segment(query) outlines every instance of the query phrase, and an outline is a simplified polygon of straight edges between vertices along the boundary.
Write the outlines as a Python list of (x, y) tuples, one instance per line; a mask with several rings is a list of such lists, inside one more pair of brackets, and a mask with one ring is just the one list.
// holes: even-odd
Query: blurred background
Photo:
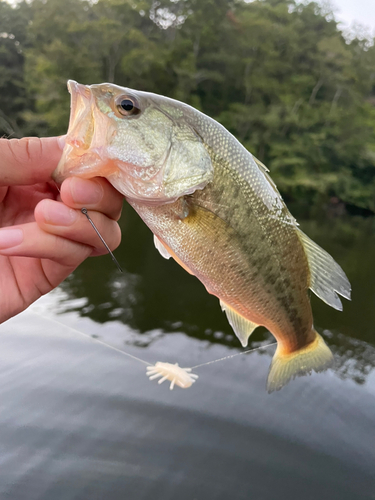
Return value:
[[(308, 3), (304, 4), (289, 0), (270, 0), (247, 2), (240, 0), (101, 0), (95, 2), (74, 0), (33, 0), (14, 4), (0, 1), (0, 92), (3, 97), (0, 108), (0, 134), (10, 136), (62, 134), (66, 131), (69, 113), (69, 98), (65, 82), (70, 78), (86, 84), (108, 81), (132, 88), (163, 94), (191, 104), (222, 123), (254, 154), (271, 169), (273, 177), (286, 200), (302, 200), (317, 206), (331, 199), (367, 211), (375, 212), (375, 48), (369, 31), (357, 24), (350, 28), (337, 24), (329, 4)], [(366, 2), (356, 3), (360, 19), (366, 19)]]
[[(375, 499), (374, 461), (375, 413), (375, 49), (372, 30), (375, 26), (374, 4), (368, 0), (340, 2), (346, 10), (338, 11), (328, 3), (298, 3), (287, 0), (97, 0), (34, 0), (8, 3), (0, 0), (0, 135), (7, 137), (65, 134), (69, 118), (68, 78), (88, 84), (106, 81), (136, 89), (155, 92), (187, 102), (222, 123), (268, 167), (292, 213), (307, 234), (330, 253), (346, 272), (353, 286), (353, 302), (344, 301), (344, 312), (337, 312), (312, 295), (315, 326), (335, 354), (336, 366), (327, 372), (295, 380), (279, 392), (268, 396), (264, 388), (274, 348), (265, 347), (275, 339), (263, 328), (256, 329), (248, 346), (263, 348), (257, 352), (197, 369), (198, 382), (186, 391), (148, 382), (143, 365), (81, 336), (80, 332), (151, 362), (164, 361), (192, 366), (242, 351), (215, 297), (209, 295), (201, 284), (172, 261), (163, 260), (153, 246), (151, 232), (125, 202), (121, 224), (124, 242), (115, 253), (125, 272), (120, 275), (108, 256), (87, 260), (58, 289), (0, 327), (0, 498), (15, 500), (141, 500), (151, 498), (158, 500), (286, 500), (292, 498), (332, 500)], [(355, 19), (370, 24), (368, 28), (350, 22)]]

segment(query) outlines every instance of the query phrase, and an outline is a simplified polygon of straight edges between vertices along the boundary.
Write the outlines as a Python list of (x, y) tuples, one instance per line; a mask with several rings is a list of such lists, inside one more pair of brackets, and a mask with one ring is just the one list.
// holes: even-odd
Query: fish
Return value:
[(85, 85), (69, 80), (68, 89), (71, 95), (71, 112), (65, 147), (53, 177), (59, 183), (71, 175), (89, 179), (96, 176), (105, 177), (126, 199), (152, 231), (156, 248), (164, 258), (172, 258), (188, 272), (198, 278), (209, 292), (219, 298), (221, 307), (242, 346), (246, 347), (251, 334), (259, 325), (267, 328), (278, 342), (270, 367), (267, 382), (268, 393), (279, 390), (295, 377), (325, 370), (333, 364), (333, 354), (314, 327), (309, 290), (335, 309), (342, 310), (341, 296), (350, 300), (351, 286), (345, 273), (329, 254), (303, 233), (286, 206), (266, 167), (218, 122), (189, 105), (164, 96), (122, 87), (109, 83)]

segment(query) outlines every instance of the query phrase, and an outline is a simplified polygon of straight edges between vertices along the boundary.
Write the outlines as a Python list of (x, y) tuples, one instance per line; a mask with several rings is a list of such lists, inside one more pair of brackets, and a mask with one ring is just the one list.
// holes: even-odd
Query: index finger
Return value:
[(64, 143), (63, 138), (59, 137), (40, 138), (36, 137), (30, 137), (21, 139), (0, 139), (0, 186), (19, 185), (30, 185), (51, 180), (51, 175), (56, 167), (61, 156)]

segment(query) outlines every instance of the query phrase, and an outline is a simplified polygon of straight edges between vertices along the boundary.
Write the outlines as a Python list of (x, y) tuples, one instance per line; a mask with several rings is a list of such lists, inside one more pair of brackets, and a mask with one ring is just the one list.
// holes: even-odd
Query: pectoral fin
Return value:
[(240, 341), (243, 347), (246, 347), (248, 343), (248, 339), (252, 333), (259, 325), (246, 319), (235, 311), (229, 306), (220, 300), (220, 304), (222, 309), (225, 313), (227, 317), (229, 323), (233, 329), (236, 335)]
[(342, 269), (327, 252), (320, 247), (306, 235), (302, 231), (298, 230), (298, 234), (304, 247), (308, 261), (311, 277), (309, 287), (318, 297), (332, 307), (338, 310), (342, 310), (342, 304), (338, 294), (350, 300), (351, 294), (351, 286), (347, 277)]
[(158, 236), (154, 235), (154, 244), (157, 250), (158, 250), (162, 257), (168, 260), (169, 259), (172, 257), (171, 255), (166, 248), (157, 237)]
[(190, 274), (195, 275), (177, 256), (168, 246), (161, 242), (158, 237), (154, 235), (154, 242), (155, 246), (163, 257), (167, 259), (171, 257), (185, 270)]

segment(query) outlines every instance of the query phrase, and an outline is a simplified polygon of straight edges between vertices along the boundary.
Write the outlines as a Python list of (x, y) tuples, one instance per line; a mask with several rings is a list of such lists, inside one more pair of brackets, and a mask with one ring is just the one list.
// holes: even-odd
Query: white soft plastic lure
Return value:
[(178, 363), (173, 364), (164, 362), (158, 362), (154, 365), (147, 367), (147, 375), (151, 381), (152, 380), (159, 378), (158, 383), (160, 384), (167, 380), (171, 381), (170, 390), (173, 390), (174, 386), (176, 385), (182, 388), (189, 388), (195, 382), (198, 377), (198, 375), (191, 373), (192, 369), (179, 367)]

